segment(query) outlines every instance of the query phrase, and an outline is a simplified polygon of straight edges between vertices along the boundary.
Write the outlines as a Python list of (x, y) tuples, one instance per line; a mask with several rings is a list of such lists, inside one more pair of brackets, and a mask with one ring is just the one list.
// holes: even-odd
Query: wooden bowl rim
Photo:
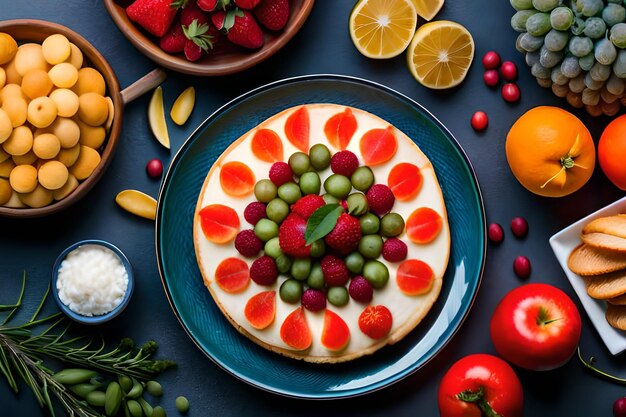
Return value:
[(104, 0), (105, 6), (111, 17), (119, 29), (130, 42), (145, 55), (163, 67), (182, 73), (199, 76), (214, 76), (227, 75), (243, 71), (259, 63), (272, 56), (286, 44), (300, 29), (309, 16), (315, 0), (301, 0), (301, 7), (296, 11), (292, 13), (285, 29), (277, 34), (269, 34), (271, 41), (257, 51), (248, 53), (242, 53), (241, 58), (232, 63), (214, 63), (206, 62), (196, 63), (187, 61), (183, 57), (166, 53), (128, 18), (122, 6), (116, 4), (115, 0)]
[(105, 146), (101, 154), (101, 161), (92, 174), (85, 180), (67, 197), (40, 208), (12, 208), (0, 206), (0, 216), (14, 218), (30, 218), (47, 216), (67, 208), (82, 198), (99, 181), (110, 162), (119, 141), (123, 116), (123, 103), (117, 78), (112, 68), (107, 61), (92, 44), (79, 34), (68, 27), (52, 22), (33, 19), (14, 19), (10, 20), (0, 21), (0, 32), (10, 33), (20, 29), (39, 30), (37, 34), (42, 39), (15, 39), (19, 41), (35, 41), (39, 42), (52, 33), (60, 33), (64, 35), (73, 43), (77, 45), (91, 65), (100, 71), (105, 79), (108, 93), (113, 102), (115, 113)]

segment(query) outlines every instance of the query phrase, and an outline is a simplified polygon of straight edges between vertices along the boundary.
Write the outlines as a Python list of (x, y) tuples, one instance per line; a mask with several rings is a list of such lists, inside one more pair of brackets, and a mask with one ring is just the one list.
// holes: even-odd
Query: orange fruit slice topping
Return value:
[(309, 141), (310, 127), (309, 114), (306, 106), (302, 106), (291, 113), (288, 117), (285, 123), (285, 134), (291, 143), (302, 152), (308, 153), (309, 147)]
[(350, 331), (344, 320), (337, 314), (327, 309), (325, 309), (324, 322), (321, 339), (321, 344), (331, 351), (339, 351), (345, 348), (349, 342), (350, 338)]
[(397, 139), (394, 133), (394, 129), (391, 125), (384, 129), (372, 129), (365, 133), (361, 139), (360, 144), (360, 150), (365, 164), (370, 166), (383, 164), (391, 159), (395, 155), (398, 146)]
[(410, 259), (402, 262), (398, 268), (396, 277), (396, 281), (399, 289), (404, 293), (411, 296), (424, 294), (430, 291), (432, 287), (434, 279), (434, 275), (432, 270), (428, 264), (420, 260)]
[(304, 350), (311, 346), (312, 340), (312, 336), (305, 316), (303, 307), (301, 306), (288, 315), (285, 319), (280, 330), (280, 337), (287, 345), (296, 350)]
[(388, 184), (396, 199), (400, 201), (410, 201), (416, 197), (420, 190), (423, 182), (423, 178), (420, 170), (416, 165), (409, 163), (399, 163), (392, 168), (388, 177)]
[(263, 161), (271, 163), (283, 160), (283, 143), (277, 133), (270, 129), (260, 129), (255, 132), (251, 142), (252, 151), (257, 158)]
[(357, 122), (350, 108), (346, 108), (343, 112), (335, 114), (329, 118), (324, 127), (324, 132), (330, 144), (335, 148), (341, 150), (345, 150), (357, 129)]
[(240, 225), (240, 221), (236, 211), (230, 207), (219, 204), (214, 204), (204, 207), (199, 213), (202, 231), (207, 239), (214, 243), (222, 244), (232, 241), (238, 233)]
[(250, 298), (246, 304), (244, 312), (246, 318), (252, 327), (261, 330), (267, 328), (274, 321), (276, 310), (276, 293), (273, 291), (265, 291), (257, 294)]
[(440, 215), (432, 209), (427, 207), (422, 207), (415, 210), (409, 217), (406, 223), (406, 232), (408, 237), (412, 242), (420, 244), (425, 244), (434, 240), (440, 232), (443, 224), (443, 221)]
[(246, 164), (236, 161), (228, 162), (221, 167), (220, 174), (220, 183), (224, 192), (235, 197), (242, 197), (250, 194), (253, 190), (256, 182), (254, 173)]
[(223, 260), (217, 267), (215, 273), (215, 279), (218, 286), (224, 291), (228, 293), (240, 293), (248, 287), (250, 281), (249, 270), (247, 263), (240, 259), (232, 257)]

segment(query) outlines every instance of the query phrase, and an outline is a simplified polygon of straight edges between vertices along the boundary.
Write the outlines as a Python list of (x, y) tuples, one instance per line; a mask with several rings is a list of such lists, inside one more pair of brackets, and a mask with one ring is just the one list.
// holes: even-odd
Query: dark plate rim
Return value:
[[(482, 282), (485, 267), (487, 251), (487, 228), (484, 202), (476, 173), (469, 158), (456, 138), (444, 124), (422, 105), (404, 94), (382, 84), (369, 80), (353, 76), (334, 74), (311, 74), (282, 79), (255, 88), (229, 101), (210, 114), (187, 138), (173, 157), (159, 190), (155, 223), (155, 247), (158, 270), (167, 300), (175, 316), (186, 333), (199, 350), (220, 368), (241, 381), (267, 392), (291, 398), (317, 400), (329, 400), (361, 396), (384, 388), (396, 383), (421, 369), (439, 354), (455, 336), (467, 318), (473, 306)], [(392, 376), (372, 384), (368, 387), (355, 388), (344, 392), (330, 392), (314, 395), (299, 395), (283, 390), (278, 390), (249, 378), (234, 371), (218, 361), (203, 348), (193, 335), (180, 315), (167, 285), (161, 259), (160, 240), (163, 194), (171, 179), (172, 167), (176, 165), (198, 132), (202, 130), (211, 120), (235, 105), (261, 92), (273, 88), (294, 83), (319, 80), (360, 83), (376, 88), (408, 102), (429, 117), (444, 133), (458, 151), (465, 163), (476, 188), (476, 196), (479, 204), (481, 221), (483, 230), (482, 256), (480, 262), (480, 268), (474, 292), (458, 324), (446, 339), (437, 347), (430, 357), (423, 361), (420, 365), (406, 368)]]

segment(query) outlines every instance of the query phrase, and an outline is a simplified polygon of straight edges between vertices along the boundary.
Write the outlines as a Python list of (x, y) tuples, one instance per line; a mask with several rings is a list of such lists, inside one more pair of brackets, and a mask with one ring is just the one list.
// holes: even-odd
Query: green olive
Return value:
[(352, 185), (349, 179), (343, 175), (337, 174), (332, 174), (325, 180), (324, 185), (326, 192), (341, 200), (345, 199), (350, 193), (352, 189)]
[(352, 252), (345, 258), (345, 262), (346, 266), (351, 273), (356, 274), (360, 274), (362, 271), (364, 263), (365, 262), (363, 256), (358, 252)]
[(319, 263), (315, 263), (312, 267), (308, 278), (307, 279), (307, 285), (312, 288), (317, 289), (321, 289), (324, 287), (325, 283), (323, 272), (321, 267)]
[(266, 212), (267, 218), (273, 221), (278, 224), (282, 223), (283, 220), (288, 216), (289, 212), (289, 206), (286, 202), (279, 198), (275, 198), (270, 201), (266, 207)]
[(278, 196), (288, 204), (293, 204), (302, 197), (300, 187), (296, 184), (292, 182), (289, 182), (282, 185), (278, 188)]
[(292, 262), (290, 258), (284, 254), (280, 254), (275, 260), (277, 267), (278, 271), (283, 274), (288, 272), (290, 270)]
[(328, 288), (327, 298), (330, 303), (335, 306), (341, 307), (347, 304), (349, 300), (349, 295), (348, 291), (345, 286), (336, 286)]
[(364, 194), (360, 193), (353, 193), (348, 196), (347, 200), (348, 210), (349, 214), (356, 216), (360, 216), (366, 214), (368, 210), (368, 206), (367, 199)]
[(284, 281), (281, 285), (279, 289), (279, 295), (281, 299), (285, 302), (293, 304), (300, 301), (303, 291), (303, 287), (301, 282), (295, 279), (291, 278)]
[(375, 214), (371, 213), (367, 213), (359, 218), (360, 225), (361, 227), (361, 231), (363, 235), (368, 235), (377, 233), (379, 229), (380, 225), (380, 220)]
[(400, 235), (404, 231), (405, 225), (404, 219), (397, 213), (388, 213), (381, 218), (380, 225), (381, 234), (385, 237), (394, 237)]
[(311, 249), (310, 253), (311, 257), (315, 258), (319, 258), (322, 257), (325, 253), (325, 249), (326, 249), (324, 241), (321, 239), (314, 241), (311, 245)]
[(358, 190), (365, 192), (374, 184), (375, 180), (374, 174), (370, 168), (366, 166), (359, 166), (354, 172), (351, 177), (351, 182), (353, 187)]
[(291, 168), (294, 174), (300, 176), (306, 172), (308, 172), (311, 166), (309, 156), (302, 152), (296, 152), (291, 155), (288, 161), (289, 165)]
[(279, 239), (278, 237), (273, 237), (265, 243), (264, 248), (264, 250), (265, 254), (275, 259), (276, 259), (283, 254), (282, 253), (280, 246)]
[(374, 288), (379, 289), (384, 287), (387, 283), (389, 279), (389, 272), (386, 266), (382, 263), (376, 260), (370, 260), (365, 263), (363, 270), (363, 276)]
[(267, 219), (260, 219), (257, 223), (254, 228), (254, 232), (258, 238), (264, 242), (268, 241), (274, 237), (278, 236), (278, 225), (274, 221)]
[(254, 189), (254, 193), (257, 200), (264, 203), (268, 203), (269, 202), (276, 197), (277, 192), (277, 188), (275, 184), (271, 180), (267, 179), (263, 179), (258, 181), (255, 185)]
[(302, 281), (307, 279), (311, 271), (311, 260), (308, 258), (296, 258), (293, 262), (291, 268), (291, 274), (293, 278), (297, 279)]
[(381, 237), (377, 234), (373, 234), (369, 235), (366, 235), (361, 238), (358, 245), (358, 251), (366, 258), (374, 259), (379, 257), (382, 251), (383, 241)]
[(329, 149), (325, 145), (321, 144), (316, 144), (311, 147), (309, 151), (310, 163), (315, 170), (321, 171), (327, 168), (330, 164), (331, 155)]
[(301, 175), (299, 182), (300, 189), (304, 195), (313, 194), (317, 195), (320, 191), (321, 187), (321, 181), (319, 175), (315, 172), (306, 172)]

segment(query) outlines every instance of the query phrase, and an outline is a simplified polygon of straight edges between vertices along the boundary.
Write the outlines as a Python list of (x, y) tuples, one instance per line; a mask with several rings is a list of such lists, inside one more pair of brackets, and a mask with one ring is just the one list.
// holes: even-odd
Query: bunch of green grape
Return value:
[(525, 54), (526, 62), (531, 69), (531, 73), (542, 87), (551, 88), (555, 95), (566, 99), (569, 104), (577, 108), (585, 107), (589, 114), (596, 116), (603, 114), (611, 116), (618, 113), (622, 105), (626, 104), (626, 0), (509, 0), (516, 12), (511, 19), (511, 25), (519, 34), (516, 43), (516, 49)]

